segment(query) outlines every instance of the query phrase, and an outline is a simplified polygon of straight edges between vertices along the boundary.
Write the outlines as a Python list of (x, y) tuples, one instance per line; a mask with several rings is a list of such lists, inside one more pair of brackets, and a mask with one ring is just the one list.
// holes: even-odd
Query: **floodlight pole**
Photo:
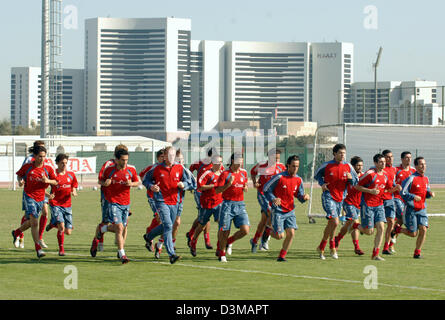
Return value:
[(378, 121), (378, 102), (377, 97), (378, 99), (377, 88), (377, 68), (379, 64), (380, 59), (383, 48), (381, 47), (380, 47), (376, 61), (373, 65), (374, 69), (374, 80), (375, 98), (375, 122), (377, 125)]

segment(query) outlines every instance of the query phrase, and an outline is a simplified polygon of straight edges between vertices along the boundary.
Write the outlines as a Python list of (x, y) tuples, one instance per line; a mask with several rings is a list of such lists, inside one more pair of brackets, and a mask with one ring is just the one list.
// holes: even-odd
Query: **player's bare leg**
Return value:
[(379, 222), (375, 224), (376, 234), (374, 242), (374, 247), (372, 257), (373, 260), (385, 260), (379, 256), (379, 252), (381, 244), (383, 239), (384, 231), (384, 222)]
[(386, 219), (387, 223), (387, 227), (385, 233), (385, 240), (384, 245), (383, 254), (392, 254), (392, 252), (390, 250), (391, 238), (391, 234), (395, 225), (395, 220), (396, 219), (387, 217)]
[(322, 240), (320, 244), (317, 248), (317, 250), (320, 254), (320, 258), (324, 260), (324, 251), (328, 240), (329, 240), (330, 250), (331, 255), (334, 259), (338, 259), (337, 253), (335, 247), (335, 231), (339, 223), (339, 218), (337, 217), (335, 218), (330, 218), (324, 230), (323, 236)]
[(260, 222), (259, 222), (254, 236), (250, 241), (251, 247), (252, 245), (251, 252), (254, 253), (257, 251), (258, 240), (262, 237), (263, 233), (264, 232), (266, 227), (267, 221), (268, 220), (266, 215), (262, 210), (261, 213), (261, 217)]

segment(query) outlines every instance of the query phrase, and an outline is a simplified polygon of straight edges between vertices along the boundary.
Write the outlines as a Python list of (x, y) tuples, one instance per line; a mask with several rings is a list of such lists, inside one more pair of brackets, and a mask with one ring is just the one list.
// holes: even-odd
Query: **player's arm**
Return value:
[(294, 194), (294, 196), (301, 202), (299, 203), (303, 203), (310, 199), (310, 198), (309, 194), (305, 194), (303, 185), (302, 180), (297, 190)]
[(427, 199), (432, 198), (436, 197), (435, 196), (435, 193), (431, 191), (430, 185), (428, 181), (427, 188), (426, 197)]
[(279, 174), (270, 179), (263, 187), (263, 192), (267, 200), (271, 202), (274, 206), (279, 206), (281, 203), (281, 199), (276, 197), (274, 193), (276, 187), (280, 179), (281, 175)]
[(197, 186), (196, 178), (193, 176), (192, 172), (183, 166), (183, 172), (182, 177), (180, 183), (178, 183), (178, 187), (184, 190), (196, 190)]
[(413, 178), (414, 177), (410, 176), (402, 182), (402, 190), (400, 193), (401, 196), (404, 201), (408, 204), (413, 201), (420, 201), (421, 199), (422, 198), (414, 194), (410, 193), (411, 187), (413, 182)]
[(52, 186), (57, 186), (58, 184), (58, 182), (55, 175), (53, 170), (52, 169), (48, 171), (48, 177), (45, 175), (43, 175), (42, 180), (42, 182), (48, 184)]
[(223, 174), (221, 174), (218, 180), (218, 187), (216, 187), (215, 192), (218, 193), (222, 193), (232, 186), (233, 182), (234, 182), (235, 178), (232, 174), (230, 174), (226, 177), (225, 178)]
[(350, 170), (351, 171), (347, 173), (348, 183), (353, 186), (357, 185), (359, 180), (358, 176), (356, 172), (352, 166), (353, 165), (349, 164)]
[(324, 178), (325, 173), (325, 169), (327, 165), (327, 163), (324, 163), (316, 172), (314, 176), (314, 178), (322, 188), (323, 191), (329, 191), (328, 187), (327, 187), (329, 183), (325, 183)]
[(253, 183), (253, 185), (256, 189), (257, 188), (261, 185), (258, 182), (257, 176), (258, 172), (257, 173), (258, 164), (256, 165), (252, 168), (250, 172), (251, 176), (251, 179)]

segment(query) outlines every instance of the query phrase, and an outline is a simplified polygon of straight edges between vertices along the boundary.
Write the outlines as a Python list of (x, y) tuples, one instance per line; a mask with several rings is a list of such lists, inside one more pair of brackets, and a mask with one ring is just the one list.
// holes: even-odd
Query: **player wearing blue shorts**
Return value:
[[(343, 209), (345, 212), (346, 221), (338, 234), (335, 238), (335, 245), (337, 249), (341, 241), (348, 231), (354, 224), (359, 222), (360, 210), (361, 201), (362, 193), (357, 190), (354, 186), (348, 184), (347, 191), (347, 195), (343, 203)], [(356, 156), (352, 158), (350, 162), (353, 167), (359, 179), (363, 175), (362, 171), (363, 167), (363, 161), (360, 157)], [(359, 255), (363, 255), (365, 253), (360, 249), (359, 242), (359, 232), (357, 229), (353, 229), (351, 233), (352, 241), (354, 246), (354, 250), (355, 254)]]
[(401, 195), (406, 204), (406, 209), (404, 218), (405, 228), (398, 226), (395, 229), (396, 233), (402, 233), (410, 237), (417, 237), (416, 246), (413, 257), (417, 259), (422, 258), (421, 250), (425, 240), (428, 227), (428, 219), (426, 207), (426, 199), (435, 197), (435, 194), (431, 190), (428, 177), (425, 176), (426, 166), (426, 160), (422, 157), (417, 157), (414, 161), (416, 172), (403, 181)]
[[(233, 242), (242, 238), (249, 233), (250, 225), (244, 201), (244, 192), (248, 191), (247, 183), (248, 181), (247, 171), (242, 169), (243, 161), (243, 157), (241, 153), (234, 153), (231, 157), (231, 163), (228, 169), (222, 172), (218, 179), (218, 185), (216, 189), (216, 193), (222, 193), (223, 202), (220, 213), (219, 226), (219, 244), (217, 250), (217, 256), (219, 256), (219, 261), (223, 262), (227, 262), (226, 253), (230, 256)], [(232, 222), (239, 230), (229, 237)]]
[(386, 221), (383, 197), (385, 191), (392, 193), (400, 189), (400, 186), (394, 186), (392, 181), (389, 179), (384, 170), (386, 163), (385, 157), (381, 154), (376, 154), (373, 158), (375, 167), (367, 171), (360, 179), (356, 187), (359, 191), (363, 193), (363, 200), (361, 206), (361, 225), (354, 224), (354, 228), (358, 228), (363, 233), (367, 235), (372, 235), (375, 228), (377, 231), (374, 242), (374, 247), (372, 255), (372, 260), (384, 260), (379, 254), (381, 244), (383, 239), (384, 231), (384, 224)]
[(200, 202), (201, 208), (198, 218), (199, 224), (196, 228), (192, 237), (189, 245), (192, 256), (196, 256), (196, 249), (197, 239), (204, 228), (209, 222), (212, 215), (215, 221), (219, 221), (219, 217), (222, 205), (222, 197), (221, 193), (216, 193), (215, 189), (217, 185), (219, 177), (221, 173), (222, 157), (218, 155), (212, 155), (212, 168), (203, 173), (198, 181), (198, 185), (197, 189), (201, 192)]
[(64, 245), (64, 235), (71, 235), (73, 227), (72, 213), (71, 200), (71, 196), (77, 196), (78, 181), (74, 173), (67, 170), (68, 158), (67, 154), (58, 154), (55, 161), (57, 166), (56, 173), (57, 186), (52, 186), (50, 198), (49, 202), (51, 211), (51, 222), (47, 225), (46, 230), (47, 232), (54, 227), (58, 228), (57, 236), (59, 247), (59, 256), (65, 256)]
[(358, 178), (352, 166), (345, 161), (346, 155), (346, 146), (342, 144), (336, 144), (333, 148), (333, 153), (334, 159), (322, 164), (315, 173), (314, 178), (322, 188), (322, 203), (328, 222), (323, 232), (322, 240), (317, 248), (320, 259), (325, 260), (324, 251), (329, 239), (330, 254), (333, 259), (338, 259), (337, 252), (335, 246), (335, 232), (338, 225), (344, 199), (345, 199), (348, 185), (357, 185)]
[(304, 193), (303, 182), (301, 178), (297, 174), (299, 168), (300, 160), (298, 156), (294, 155), (287, 158), (286, 165), (287, 170), (272, 177), (265, 185), (263, 190), (266, 197), (272, 204), (272, 226), (274, 232), (270, 235), (279, 241), (285, 237), (281, 250), (277, 259), (280, 262), (285, 262), (287, 253), (292, 243), (295, 232), (298, 228), (296, 223), (294, 199), (295, 197), (302, 203), (310, 199), (309, 195)]

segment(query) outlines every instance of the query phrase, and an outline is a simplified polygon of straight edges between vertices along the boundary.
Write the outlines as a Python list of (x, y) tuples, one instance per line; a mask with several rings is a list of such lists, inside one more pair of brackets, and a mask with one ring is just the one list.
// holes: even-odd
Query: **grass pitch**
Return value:
[[(21, 217), (21, 191), (0, 190), (0, 205), (3, 221), (0, 227), (0, 299), (90, 299), (211, 300), (234, 300), (359, 299), (445, 299), (445, 283), (442, 279), (445, 256), (443, 248), (443, 236), (445, 232), (445, 218), (437, 217), (430, 218), (430, 227), (422, 253), (425, 259), (417, 260), (412, 258), (416, 241), (401, 234), (396, 245), (397, 253), (383, 261), (374, 261), (370, 259), (374, 237), (360, 236), (360, 244), (366, 255), (360, 257), (355, 255), (349, 235), (344, 238), (339, 249), (339, 261), (329, 257), (324, 261), (319, 260), (315, 248), (319, 244), (326, 221), (318, 218), (316, 224), (309, 224), (306, 214), (307, 206), (296, 203), (297, 224), (299, 228), (285, 263), (277, 263), (276, 258), (281, 247), (281, 241), (271, 239), (269, 252), (250, 253), (249, 240), (255, 232), (260, 215), (255, 190), (250, 189), (246, 196), (246, 203), (251, 226), (250, 234), (234, 244), (233, 254), (228, 257), (228, 264), (219, 263), (212, 250), (205, 250), (202, 235), (198, 241), (198, 257), (192, 257), (188, 249), (185, 236), (197, 214), (193, 196), (187, 192), (182, 220), (176, 244), (178, 254), (182, 256), (182, 261), (170, 266), (165, 250), (158, 261), (145, 249), (142, 237), (152, 217), (146, 199), (145, 190), (133, 190), (127, 242), (125, 248), (131, 263), (124, 265), (117, 259), (113, 233), (105, 234), (105, 250), (93, 258), (88, 253), (96, 225), (100, 219), (99, 191), (83, 190), (73, 202), (74, 229), (72, 236), (65, 236), (65, 257), (58, 257), (56, 231), (45, 232), (44, 239), (49, 246), (46, 258), (37, 259), (29, 230), (25, 234), (25, 249), (15, 249), (12, 243), (11, 230), (18, 227)], [(445, 189), (436, 189), (436, 198), (428, 202), (429, 213), (443, 212)], [(376, 266), (378, 289), (365, 289), (364, 282), (369, 273), (364, 273), (366, 266)], [(77, 289), (66, 289), (65, 284), (73, 275), (73, 265), (77, 271)], [(213, 222), (211, 234), (212, 245), (216, 245), (217, 226)], [(313, 198), (320, 198), (316, 191)]]

